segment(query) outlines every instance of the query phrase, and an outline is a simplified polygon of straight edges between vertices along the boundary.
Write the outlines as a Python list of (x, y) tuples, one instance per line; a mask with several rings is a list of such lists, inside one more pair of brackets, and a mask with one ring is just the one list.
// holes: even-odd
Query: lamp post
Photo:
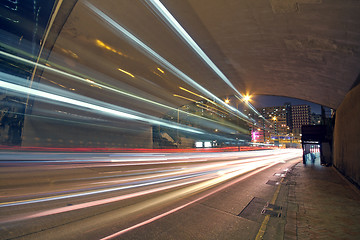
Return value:
[(265, 144), (266, 142), (266, 131), (265, 122), (265, 118), (261, 119), (263, 120), (263, 140)]
[(275, 136), (274, 144), (277, 145), (278, 145), (279, 141), (275, 139), (277, 139), (277, 119), (275, 115), (272, 119), (274, 120), (274, 124)]

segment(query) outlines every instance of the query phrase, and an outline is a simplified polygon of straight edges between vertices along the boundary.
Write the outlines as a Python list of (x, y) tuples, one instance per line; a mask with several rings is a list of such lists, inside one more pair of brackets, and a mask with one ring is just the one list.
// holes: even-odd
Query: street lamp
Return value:
[(249, 95), (245, 95), (243, 99), (247, 104), (251, 99), (251, 96)]
[(277, 135), (277, 119), (275, 115), (272, 119), (274, 120), (274, 124), (275, 136), (275, 141), (274, 142), (276, 146), (276, 143), (277, 139), (276, 141)]

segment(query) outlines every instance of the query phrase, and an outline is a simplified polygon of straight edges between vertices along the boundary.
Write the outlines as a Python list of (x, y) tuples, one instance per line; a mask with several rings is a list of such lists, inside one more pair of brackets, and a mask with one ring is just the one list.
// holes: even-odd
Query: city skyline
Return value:
[(310, 106), (311, 108), (311, 113), (321, 114), (321, 105), (303, 100), (294, 98), (284, 97), (278, 96), (258, 95), (253, 95), (251, 99), (251, 103), (253, 104), (255, 108), (270, 107), (277, 106), (281, 106), (285, 104), (283, 103), (290, 102), (292, 106), (293, 105), (301, 105), (305, 104)]

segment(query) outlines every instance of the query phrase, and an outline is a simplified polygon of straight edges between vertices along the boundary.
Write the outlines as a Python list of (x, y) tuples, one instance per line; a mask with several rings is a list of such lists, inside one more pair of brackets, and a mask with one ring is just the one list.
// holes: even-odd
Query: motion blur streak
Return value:
[(100, 10), (90, 3), (86, 1), (84, 2), (87, 7), (97, 15), (104, 21), (115, 29), (123, 34), (129, 42), (136, 46), (140, 47), (142, 51), (150, 56), (160, 64), (166, 68), (176, 76), (180, 79), (196, 89), (205, 95), (229, 110), (229, 113), (236, 113), (240, 117), (245, 120), (249, 122), (255, 121), (243, 113), (227, 104), (222, 100), (188, 76), (165, 59), (144, 43), (123, 27)]
[(102, 240), (105, 240), (112, 239), (125, 233), (132, 230), (150, 223), (160, 219), (166, 216), (182, 209), (205, 198), (218, 192), (236, 183), (264, 170), (271, 167), (272, 166), (277, 164), (277, 162), (275, 162), (271, 164), (261, 168), (246, 175), (236, 179), (235, 180), (224, 185), (206, 194), (205, 194), (198, 198), (185, 204), (175, 208), (171, 210), (156, 216), (152, 218), (130, 227), (122, 230), (106, 237), (102, 238)]
[(2, 203), (1, 202), (0, 207), (17, 206), (20, 205), (33, 203), (37, 203), (56, 200), (69, 198), (78, 197), (96, 194), (105, 193), (115, 191), (123, 190), (127, 189), (140, 187), (152, 185), (169, 182), (184, 179), (188, 177), (189, 176), (183, 176), (185, 177), (180, 177), (164, 180), (153, 181), (146, 183), (121, 187), (107, 189), (95, 191), (72, 194), (56, 196), (43, 198), (33, 199), (22, 201), (8, 202)]
[[(178, 111), (183, 114), (186, 114), (196, 118), (202, 119), (203, 121), (214, 122), (214, 123), (226, 125), (225, 123), (220, 123), (211, 119), (210, 119), (187, 112), (182, 111), (181, 109), (177, 109), (159, 102), (154, 101), (125, 91), (113, 86), (111, 86), (105, 83), (100, 83), (100, 81), (96, 79), (91, 78), (87, 76), (79, 76), (83, 74), (77, 73), (77, 75), (73, 74), (51, 67), (38, 63), (29, 60), (0, 50), (0, 55), (7, 58), (22, 62), (28, 65), (33, 66), (37, 66), (37, 68), (44, 69), (51, 72), (86, 84), (90, 84), (109, 91), (147, 103), (153, 105), (164, 108), (169, 110)], [(59, 69), (64, 67), (56, 65)]]
[[(259, 157), (247, 160), (228, 161), (217, 163), (210, 163), (203, 166), (195, 166), (189, 169), (185, 169), (178, 171), (174, 171), (163, 174), (149, 174), (149, 172), (145, 172), (144, 174), (148, 174), (149, 176), (119, 180), (115, 181), (100, 182), (100, 184), (107, 183), (114, 183), (125, 182), (128, 186), (116, 187), (93, 191), (79, 192), (80, 193), (61, 195), (20, 201), (0, 203), (0, 208), (3, 207), (14, 206), (26, 204), (57, 200), (62, 199), (71, 198), (104, 193), (128, 189), (175, 181), (183, 179), (196, 177), (201, 175), (219, 173), (223, 174), (227, 172), (230, 172), (247, 167), (256, 167), (261, 164), (266, 164), (274, 160), (267, 157)], [(160, 159), (155, 157), (147, 159), (142, 158), (138, 159), (126, 159), (118, 160), (119, 162), (148, 161), (148, 163), (138, 164), (132, 164), (128, 163), (127, 165), (147, 165), (151, 164)], [(180, 163), (192, 163), (197, 162), (192, 159), (184, 161), (178, 161), (178, 157), (175, 157), (175, 161), (161, 162), (161, 164)], [(138, 184), (136, 184), (139, 180), (152, 179), (151, 181)], [(159, 178), (172, 175), (173, 175), (178, 177), (161, 179)], [(238, 167), (223, 168), (233, 164)], [(208, 160), (206, 159), (198, 161), (205, 162)], [(167, 158), (159, 158), (164, 161)], [(218, 157), (218, 161), (223, 158)], [(125, 165), (117, 165), (121, 167)], [(99, 182), (95, 182), (95, 184), (99, 184)], [(121, 175), (123, 176), (130, 176), (129, 175)], [(172, 159), (170, 156), (168, 159)], [(230, 160), (228, 156), (227, 160)], [(109, 160), (112, 162), (115, 160)], [(203, 171), (207, 170), (207, 172)]]
[(17, 221), (21, 221), (55, 214), (67, 212), (81, 209), (96, 206), (110, 203), (127, 199), (142, 196), (148, 194), (154, 193), (165, 190), (178, 187), (189, 184), (195, 183), (204, 179), (200, 179), (198, 180), (190, 181), (183, 183), (166, 186), (152, 189), (144, 191), (141, 191), (130, 194), (123, 195), (116, 197), (105, 199), (89, 202), (84, 203), (70, 206), (43, 211), (36, 213), (32, 213), (28, 215), (22, 214), (9, 218), (2, 220), (0, 218), (0, 223), (7, 223)]
[[(89, 109), (97, 111), (98, 113), (132, 120), (136, 120), (144, 122), (151, 124), (157, 124), (168, 127), (181, 130), (183, 131), (195, 133), (199, 134), (203, 134), (203, 131), (193, 129), (189, 127), (183, 127), (179, 124), (174, 124), (168, 123), (160, 119), (156, 120), (155, 117), (146, 116), (143, 114), (141, 114), (145, 116), (137, 116), (133, 114), (127, 113), (117, 110), (112, 109), (105, 107), (82, 101), (81, 101), (67, 97), (62, 96), (55, 94), (42, 91), (3, 81), (0, 80), (1, 87), (7, 89), (12, 90), (18, 92), (27, 94), (58, 102), (74, 105), (85, 109)], [(0, 73), (0, 78), (5, 79), (8, 77), (15, 78), (4, 73)], [(112, 106), (115, 108), (119, 108), (118, 106)], [(134, 113), (136, 111), (131, 111)], [(40, 84), (37, 85), (41, 86)]]
[[(159, 0), (146, 0), (145, 2), (149, 4), (162, 19), (177, 33), (203, 60), (222, 80), (236, 92), (241, 99), (244, 99), (244, 97), (235, 87), (219, 68), (217, 67), (205, 53), (191, 37), (186, 31)], [(258, 115), (261, 116), (261, 114), (250, 104), (247, 105)], [(233, 110), (236, 111), (235, 107)]]
[[(240, 99), (244, 99), (244, 97), (235, 87), (231, 82), (224, 74), (211, 60), (206, 54), (191, 37), (186, 31), (172, 15), (166, 8), (159, 0), (146, 0), (145, 2), (167, 23), (184, 41), (195, 51), (212, 70), (232, 89), (233, 89)], [(263, 117), (249, 102), (248, 105), (258, 116)], [(234, 107), (233, 111), (238, 111)]]
[[(113, 238), (131, 230), (149, 223), (182, 209), (263, 170), (275, 165), (301, 156), (302, 150), (269, 150), (249, 152), (186, 153), (156, 153), (138, 154), (134, 153), (112, 154), (102, 153), (98, 155), (66, 153), (44, 154), (15, 153), (11, 154), (13, 160), (6, 159), (10, 154), (0, 154), (0, 183), (2, 191), (0, 198), (1, 202), (0, 223), (5, 227), (15, 227), (19, 224), (30, 229), (33, 221), (46, 221), (53, 227), (64, 224), (62, 219), (71, 219), (72, 222), (94, 217), (94, 213), (99, 214), (111, 211), (116, 211), (113, 222), (122, 222), (124, 229), (103, 239)], [(152, 213), (136, 222), (141, 222), (132, 226), (127, 222), (128, 217), (140, 216), (143, 211)], [(158, 215), (159, 210), (167, 208), (163, 213)], [(76, 165), (82, 161), (81, 169)], [(134, 164), (129, 167), (122, 164)], [(154, 162), (162, 162), (154, 166)], [(24, 176), (21, 178), (14, 177), (20, 175)], [(72, 169), (73, 164), (78, 167)]]

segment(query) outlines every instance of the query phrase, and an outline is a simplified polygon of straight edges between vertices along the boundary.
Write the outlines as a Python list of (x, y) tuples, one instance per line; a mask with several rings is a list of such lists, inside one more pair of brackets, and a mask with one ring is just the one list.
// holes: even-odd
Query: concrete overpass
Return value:
[[(183, 98), (176, 98), (173, 94), (184, 95), (180, 87), (211, 97), (246, 93), (294, 97), (336, 109), (333, 153), (335, 166), (355, 183), (360, 184), (360, 125), (360, 89), (359, 85), (360, 39), (360, 2), (353, 0), (338, 1), (306, 0), (285, 1), (277, 0), (239, 1), (235, 0), (217, 1), (195, 0), (177, 1), (163, 0), (161, 7), (154, 1), (141, 1), (123, 0), (119, 1), (63, 1), (56, 2), (41, 42), (42, 50), (37, 58), (47, 60), (47, 66), (57, 67), (81, 74), (88, 83), (77, 81), (38, 66), (33, 73), (31, 81), (43, 83), (103, 101), (139, 110), (143, 113), (160, 116), (166, 112), (160, 107), (147, 105), (142, 102), (129, 100), (129, 96), (109, 94), (98, 86), (94, 86), (91, 79), (97, 79), (101, 82), (110, 83), (120, 89), (143, 96), (154, 101), (161, 99), (162, 103), (175, 107), (189, 103)], [(37, 120), (27, 119), (25, 123), (23, 144), (28, 145), (33, 142), (33, 136), (46, 129), (53, 129), (52, 121), (43, 120), (41, 128)], [(82, 135), (87, 129), (73, 128), (70, 124), (58, 134)], [(35, 102), (32, 112), (39, 114), (41, 109), (52, 108), (45, 103)], [(143, 126), (141, 137), (146, 140), (151, 134), (149, 129)], [(129, 123), (120, 123), (122, 128), (127, 128)], [(177, 22), (172, 22), (169, 12)], [(135, 133), (134, 142), (139, 138)], [(102, 138), (107, 138), (108, 131)], [(183, 29), (191, 38), (184, 34)]]

